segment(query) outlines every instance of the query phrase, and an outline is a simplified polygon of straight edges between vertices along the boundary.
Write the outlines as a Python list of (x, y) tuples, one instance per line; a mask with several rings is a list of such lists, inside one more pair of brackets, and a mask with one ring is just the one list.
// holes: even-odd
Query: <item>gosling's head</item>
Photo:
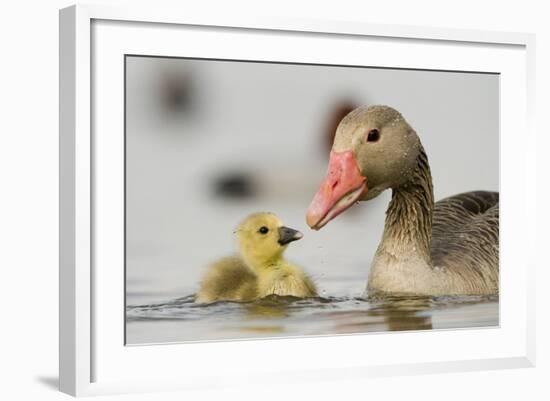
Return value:
[(319, 229), (357, 202), (372, 199), (388, 188), (396, 188), (408, 181), (416, 165), (416, 160), (422, 147), (417, 134), (398, 111), (387, 106), (358, 107), (346, 116), (340, 123), (337, 129), (330, 157), (327, 175), (309, 207), (306, 218), (309, 226), (314, 229)]
[(280, 258), (290, 242), (298, 240), (303, 237), (302, 233), (291, 228), (286, 227), (276, 215), (272, 213), (254, 213), (243, 220), (236, 230), (240, 250), (242, 255), (248, 263), (257, 266), (267, 264)]

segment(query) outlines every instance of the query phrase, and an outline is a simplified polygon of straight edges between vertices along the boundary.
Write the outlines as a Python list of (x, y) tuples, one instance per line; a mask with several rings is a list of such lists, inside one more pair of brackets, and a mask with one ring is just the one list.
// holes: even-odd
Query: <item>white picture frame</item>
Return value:
[[(336, 379), (350, 376), (359, 380), (366, 377), (535, 366), (534, 315), (534, 272), (536, 260), (534, 256), (535, 210), (530, 200), (534, 199), (535, 135), (532, 125), (534, 74), (534, 36), (530, 34), (441, 29), (405, 26), (375, 25), (361, 22), (304, 20), (203, 15), (177, 10), (79, 5), (60, 10), (60, 390), (76, 396), (98, 394), (204, 388), (243, 385), (253, 377), (256, 383)], [(124, 321), (123, 264), (122, 201), (123, 111), (121, 86), (123, 82), (122, 55), (129, 54), (200, 57), (215, 54), (217, 58), (326, 62), (387, 67), (497, 72), (501, 74), (501, 266), (500, 327), (492, 329), (474, 329), (264, 340), (125, 347), (123, 340)], [(370, 47), (379, 56), (369, 64), (348, 49), (359, 44)], [(200, 46), (181, 46), (184, 35), (195, 35)], [(109, 140), (94, 138), (94, 132), (112, 132)], [(252, 363), (260, 358), (271, 360), (268, 366)], [(219, 361), (214, 367), (204, 361)], [(514, 141), (520, 131), (522, 142)], [(307, 45), (310, 53), (300, 52)]]

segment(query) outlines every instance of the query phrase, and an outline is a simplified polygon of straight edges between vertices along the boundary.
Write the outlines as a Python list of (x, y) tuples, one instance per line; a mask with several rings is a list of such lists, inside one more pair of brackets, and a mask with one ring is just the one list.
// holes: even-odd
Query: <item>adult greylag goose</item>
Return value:
[(477, 191), (464, 193), (446, 198), (434, 203), (431, 173), (427, 156), (417, 134), (397, 110), (387, 106), (359, 107), (345, 116), (338, 126), (331, 152), (327, 175), (309, 207), (306, 220), (310, 227), (317, 230), (359, 201), (371, 200), (386, 189), (392, 189), (392, 197), (387, 210), (383, 235), (372, 262), (369, 274), (367, 289), (369, 296), (385, 294), (444, 295), (486, 295), (498, 293), (499, 275), (499, 192)]

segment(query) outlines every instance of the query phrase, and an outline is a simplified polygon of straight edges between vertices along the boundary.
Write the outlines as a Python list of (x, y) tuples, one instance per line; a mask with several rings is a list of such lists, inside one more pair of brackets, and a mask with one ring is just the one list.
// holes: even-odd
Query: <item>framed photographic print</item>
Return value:
[(60, 244), (60, 390), (75, 395), (239, 385), (253, 377), (257, 383), (384, 375), (530, 366), (534, 363), (532, 256), (533, 215), (534, 137), (530, 124), (533, 84), (533, 37), (529, 35), (336, 22), (218, 17), (143, 9), (74, 6), (60, 11)]

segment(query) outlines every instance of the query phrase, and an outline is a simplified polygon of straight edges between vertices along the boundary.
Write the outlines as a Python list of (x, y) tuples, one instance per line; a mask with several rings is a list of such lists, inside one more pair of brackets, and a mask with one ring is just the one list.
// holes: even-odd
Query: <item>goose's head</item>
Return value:
[(307, 222), (310, 227), (317, 230), (358, 201), (372, 199), (386, 189), (398, 187), (407, 181), (415, 166), (421, 146), (418, 136), (397, 110), (387, 106), (358, 107), (343, 118), (338, 126), (330, 156), (327, 174), (307, 211)]
[(254, 213), (243, 220), (236, 230), (239, 245), (241, 253), (245, 260), (253, 265), (260, 265), (268, 263), (282, 256), (289, 243), (300, 239), (304, 236), (300, 232), (291, 228), (284, 226), (280, 219), (274, 213)]

